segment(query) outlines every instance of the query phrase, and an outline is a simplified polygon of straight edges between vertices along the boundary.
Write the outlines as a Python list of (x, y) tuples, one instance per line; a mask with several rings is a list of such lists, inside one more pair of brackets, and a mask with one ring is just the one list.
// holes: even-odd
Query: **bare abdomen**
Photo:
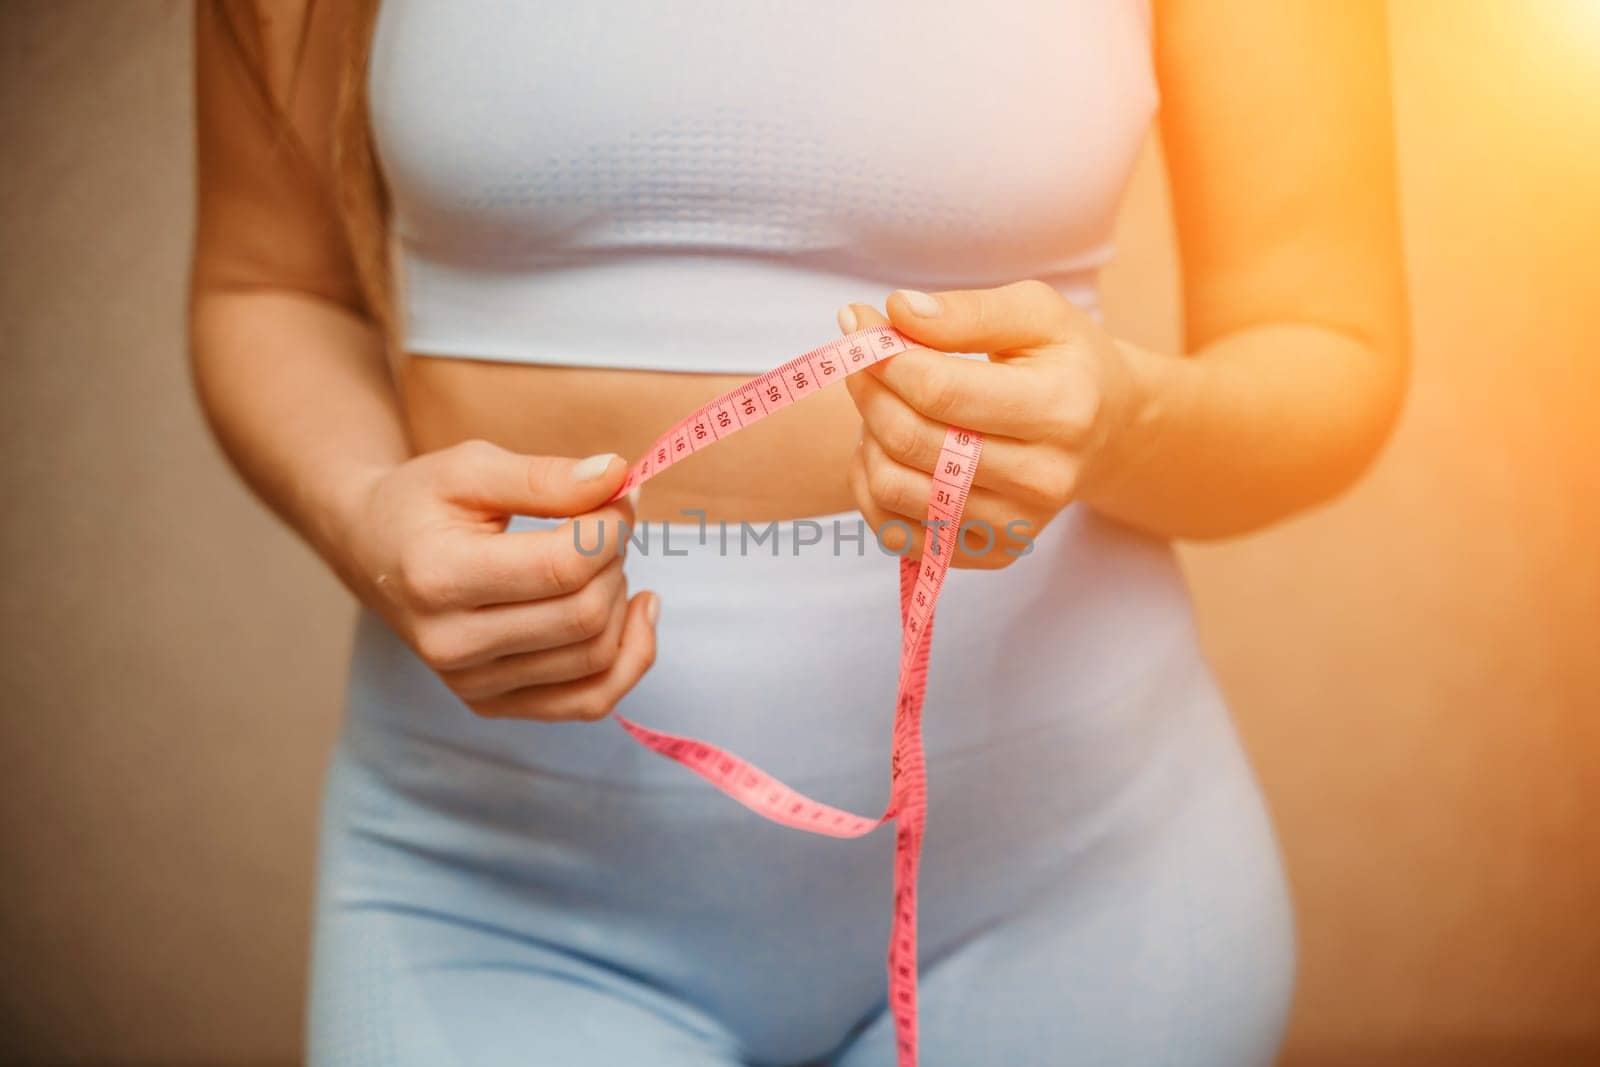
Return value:
[[(516, 452), (580, 457), (613, 450), (632, 462), (668, 427), (702, 403), (748, 379), (745, 375), (675, 373), (413, 356), (402, 362), (403, 406), (413, 443), (426, 452), (470, 438), (484, 438)], [(705, 509), (709, 520), (750, 521), (828, 514), (854, 508), (844, 475), (858, 437), (860, 418), (843, 387), (814, 395), (661, 475), (642, 490), (638, 518), (655, 520), (682, 519), (681, 508)]]

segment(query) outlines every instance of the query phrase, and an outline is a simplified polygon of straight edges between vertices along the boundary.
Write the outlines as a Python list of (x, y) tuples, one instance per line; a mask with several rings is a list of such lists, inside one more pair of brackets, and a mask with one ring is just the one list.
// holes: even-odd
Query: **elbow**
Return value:
[(1341, 391), (1347, 401), (1336, 408), (1335, 419), (1324, 427), (1325, 447), (1319, 450), (1322, 459), (1303, 469), (1297, 485), (1281, 485), (1276, 493), (1265, 494), (1278, 500), (1278, 508), (1268, 507), (1262, 526), (1319, 508), (1342, 498), (1370, 473), (1394, 436), (1409, 391), (1411, 356), (1408, 332), (1402, 328), (1380, 334), (1357, 334), (1351, 331), (1340, 331), (1351, 344), (1343, 361), (1348, 372)]
[(1292, 517), (1318, 509), (1344, 496), (1372, 470), (1395, 434), (1409, 392), (1412, 362), (1409, 332), (1404, 327), (1370, 332), (1327, 327), (1326, 337), (1338, 337), (1340, 374), (1324, 385), (1336, 389), (1342, 399), (1316, 420), (1319, 427), (1302, 438), (1304, 460), (1279, 469), (1275, 475), (1239, 493), (1228, 508), (1219, 509), (1207, 522), (1190, 525), (1177, 535), (1193, 542), (1216, 542), (1254, 533)]
[(1361, 373), (1351, 391), (1353, 400), (1347, 444), (1337, 467), (1335, 483), (1329, 496), (1338, 495), (1355, 484), (1370, 471), (1393, 438), (1410, 389), (1412, 354), (1410, 332), (1402, 317), (1389, 328), (1363, 337), (1359, 358), (1352, 361)]
[(215, 349), (215, 292), (208, 287), (191, 284), (186, 311), (185, 351), (190, 387), (203, 415), (214, 425), (214, 412), (212, 382), (214, 368), (211, 357)]

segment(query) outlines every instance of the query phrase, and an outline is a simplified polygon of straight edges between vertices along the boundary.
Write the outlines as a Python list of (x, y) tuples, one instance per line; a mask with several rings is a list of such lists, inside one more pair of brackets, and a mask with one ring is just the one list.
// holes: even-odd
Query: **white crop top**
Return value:
[(987, 287), (1035, 276), (1091, 310), (1123, 188), (1158, 100), (1151, 64), (1148, 0), (571, 0), (382, 0), (367, 85), (377, 152), (393, 198), (405, 348), (412, 353), (519, 362), (754, 374), (837, 335), (834, 310), (850, 300), (882, 306), (890, 290)]

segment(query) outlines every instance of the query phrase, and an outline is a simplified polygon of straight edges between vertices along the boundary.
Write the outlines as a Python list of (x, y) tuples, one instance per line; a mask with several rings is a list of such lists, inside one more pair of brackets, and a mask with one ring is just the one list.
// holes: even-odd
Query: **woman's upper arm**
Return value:
[[(305, 292), (362, 312), (360, 287), (336, 206), (332, 147), (342, 62), (338, 47), (345, 37), (338, 10), (350, 5), (315, 3), (311, 23), (303, 26), (306, 0), (280, 0), (259, 5), (264, 14), (259, 23), (267, 89), (280, 106), (289, 100), (287, 116), (294, 141), (278, 126), (236, 53), (218, 3), (197, 0), (195, 27), (198, 204), (192, 279), (194, 291), (272, 288)], [(231, 4), (236, 19), (250, 19), (253, 4)]]
[(1359, 338), (1397, 363), (1404, 358), (1406, 317), (1393, 162), (1385, 6), (1380, 0), (1306, 4), (1267, 0), (1157, 0), (1155, 56), (1162, 94), (1160, 125), (1168, 164), (1182, 266), (1189, 348), (1197, 349), (1234, 330), (1269, 322), (1301, 322), (1331, 327)]

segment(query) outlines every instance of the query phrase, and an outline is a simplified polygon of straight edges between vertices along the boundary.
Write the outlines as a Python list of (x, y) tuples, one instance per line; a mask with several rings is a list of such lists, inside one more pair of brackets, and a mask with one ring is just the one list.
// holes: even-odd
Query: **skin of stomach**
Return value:
[[(631, 465), (667, 428), (705, 402), (755, 376), (509, 363), (413, 355), (401, 361), (400, 400), (411, 441), (419, 451), (431, 451), (477, 437), (520, 453), (580, 457), (607, 452), (620, 453)], [(682, 509), (704, 509), (707, 521), (762, 521), (838, 513), (856, 508), (845, 475), (859, 437), (861, 422), (845, 388), (821, 391), (675, 466), (643, 487), (636, 515), (639, 520), (697, 522)]]

